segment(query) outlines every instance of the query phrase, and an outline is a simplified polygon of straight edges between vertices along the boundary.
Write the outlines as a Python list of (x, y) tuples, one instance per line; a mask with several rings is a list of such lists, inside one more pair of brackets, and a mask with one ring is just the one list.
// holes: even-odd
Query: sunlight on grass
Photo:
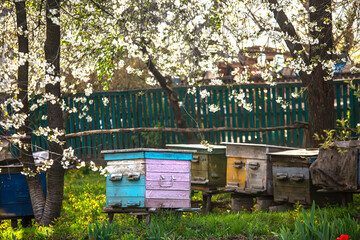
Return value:
[[(93, 235), (106, 233), (107, 239), (120, 239), (124, 240), (149, 239), (205, 239), (211, 237), (223, 237), (241, 234), (251, 237), (273, 237), (275, 232), (279, 234), (283, 225), (290, 231), (294, 231), (296, 221), (302, 221), (303, 217), (301, 208), (298, 204), (293, 211), (275, 213), (256, 210), (252, 213), (245, 212), (239, 213), (231, 213), (227, 210), (219, 208), (212, 214), (194, 213), (177, 214), (165, 213), (153, 216), (150, 226), (138, 221), (135, 217), (122, 214), (115, 214), (113, 225), (109, 225), (107, 215), (100, 212), (105, 206), (106, 178), (86, 169), (68, 171), (65, 178), (65, 183), (63, 207), (61, 217), (57, 219), (55, 224), (49, 227), (44, 227), (36, 225), (26, 228), (19, 227), (13, 230), (9, 220), (2, 221), (0, 225), (0, 239), (45, 239), (96, 239)], [(355, 216), (360, 208), (360, 196), (356, 195), (354, 203), (347, 208), (332, 207), (326, 208), (326, 218), (330, 221), (336, 218), (347, 216)], [(231, 197), (227, 194), (215, 196), (212, 200), (229, 202)], [(320, 221), (320, 217), (324, 210), (315, 209), (315, 221)], [(193, 195), (193, 200), (201, 200), (201, 196), (198, 192)], [(93, 237), (89, 238), (89, 228)]]

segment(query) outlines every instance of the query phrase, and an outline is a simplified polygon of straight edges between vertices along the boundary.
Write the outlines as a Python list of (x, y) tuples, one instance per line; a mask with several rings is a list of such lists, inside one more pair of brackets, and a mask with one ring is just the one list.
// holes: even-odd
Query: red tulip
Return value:
[(336, 239), (339, 240), (352, 240), (348, 238), (350, 237), (347, 235), (342, 235)]

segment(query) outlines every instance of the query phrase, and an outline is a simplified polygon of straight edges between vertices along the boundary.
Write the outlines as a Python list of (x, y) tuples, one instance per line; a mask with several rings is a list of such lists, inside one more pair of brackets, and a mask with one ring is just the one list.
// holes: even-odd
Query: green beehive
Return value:
[(212, 145), (212, 151), (208, 151), (208, 148), (200, 144), (167, 144), (166, 146), (171, 149), (196, 150), (196, 153), (194, 153), (192, 162), (191, 163), (191, 182), (192, 188), (196, 187), (196, 186), (200, 187), (213, 188), (224, 187), (226, 184), (226, 168), (227, 162), (226, 155), (226, 147), (219, 145)]

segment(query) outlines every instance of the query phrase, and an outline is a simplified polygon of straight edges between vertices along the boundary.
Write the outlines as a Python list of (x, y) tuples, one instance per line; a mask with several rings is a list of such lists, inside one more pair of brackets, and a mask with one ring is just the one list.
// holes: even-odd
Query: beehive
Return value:
[[(31, 202), (29, 191), (25, 175), (21, 174), (21, 172), (23, 169), (22, 165), (17, 164), (10, 164), (8, 165), (1, 165), (0, 168), (1, 169), (0, 176), (0, 218), (19, 218), (33, 216), (33, 212)], [(40, 176), (41, 181), (44, 194), (46, 194), (46, 176), (43, 172)]]
[(294, 149), (292, 148), (279, 146), (259, 144), (239, 143), (229, 143), (225, 142), (226, 147), (227, 167), (226, 188), (235, 190), (237, 192), (247, 194), (259, 194), (272, 195), (273, 193), (271, 164), (270, 159), (267, 154), (271, 152), (282, 151), (286, 149)]
[(200, 144), (167, 144), (166, 146), (171, 149), (175, 149), (196, 150), (193, 156), (193, 160), (191, 162), (191, 186), (202, 186), (210, 188), (214, 188), (223, 187), (226, 185), (226, 163), (227, 161), (225, 153), (226, 153), (226, 146), (216, 145), (211, 146), (212, 150), (208, 152), (208, 148)]
[(127, 207), (146, 208), (187, 208), (191, 207), (190, 200), (190, 165), (193, 158), (193, 151), (160, 149), (139, 148), (133, 149), (102, 151), (103, 152), (109, 174), (106, 183), (106, 207), (129, 208)]
[(304, 204), (311, 205), (314, 200), (318, 205), (333, 203), (341, 203), (343, 199), (342, 195), (338, 193), (323, 193), (317, 192), (317, 189), (312, 185), (309, 169), (310, 164), (315, 161), (318, 155), (318, 149), (313, 150), (299, 149), (297, 150), (291, 150), (273, 153), (268, 153), (271, 158), (273, 172), (274, 194), (274, 201), (277, 202), (299, 203)]

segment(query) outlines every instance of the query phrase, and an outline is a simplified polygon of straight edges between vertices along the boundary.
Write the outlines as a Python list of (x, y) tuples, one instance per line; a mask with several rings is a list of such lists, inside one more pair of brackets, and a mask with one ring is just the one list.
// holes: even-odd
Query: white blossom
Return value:
[(294, 98), (297, 98), (301, 95), (297, 92), (293, 92), (292, 94), (291, 92), (291, 96)]
[(26, 175), (24, 176), (35, 177), (36, 175), (36, 173), (34, 172), (29, 168), (24, 168), (22, 172), (21, 170), (21, 174)]
[(213, 150), (213, 146), (209, 144), (209, 142), (205, 140), (203, 140), (199, 143), (203, 146), (206, 147), (208, 152), (212, 152)]
[(149, 86), (154, 86), (158, 83), (157, 82), (154, 77), (149, 77), (147, 78), (146, 79), (146, 84), (151, 85)]
[(77, 164), (76, 168), (79, 169), (86, 166), (86, 165), (85, 161), (81, 161), (81, 162)]
[(88, 82), (87, 86), (84, 91), (85, 91), (85, 95), (88, 96), (90, 96), (93, 92), (93, 88), (91, 84), (89, 83)]
[(109, 99), (106, 97), (102, 97), (102, 101), (105, 107), (106, 106), (107, 106), (109, 102)]
[(209, 105), (209, 111), (214, 113), (220, 110), (220, 107), (214, 104), (210, 104), (212, 105)]
[(223, 81), (219, 79), (211, 79), (209, 86), (210, 85), (216, 85), (214, 86), (218, 85), (219, 86), (223, 84)]
[(93, 120), (94, 119), (90, 116), (86, 116), (87, 123), (88, 122), (92, 122)]
[(38, 107), (38, 105), (36, 104), (32, 104), (30, 108), (30, 111), (35, 111)]
[(187, 93), (190, 94), (196, 94), (196, 88), (194, 87), (190, 88), (188, 88)]
[(205, 89), (201, 91), (200, 92), (200, 96), (201, 98), (205, 98), (209, 96), (210, 96), (210, 92), (209, 92)]

